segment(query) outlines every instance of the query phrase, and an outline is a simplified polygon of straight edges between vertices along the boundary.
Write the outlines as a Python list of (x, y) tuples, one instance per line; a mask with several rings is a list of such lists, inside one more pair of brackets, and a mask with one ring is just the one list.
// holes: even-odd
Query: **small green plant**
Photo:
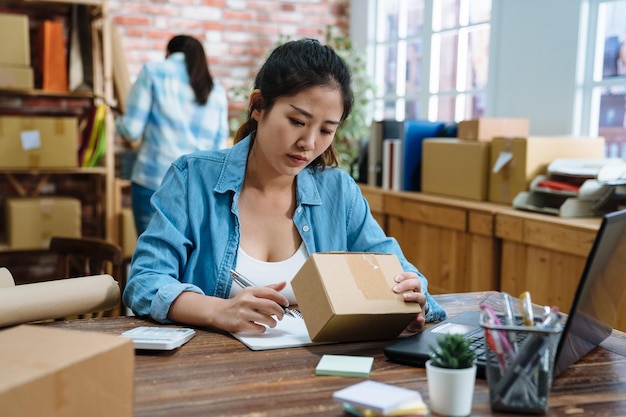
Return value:
[(470, 349), (470, 342), (463, 336), (459, 334), (449, 333), (437, 340), (437, 346), (430, 346), (431, 351), (430, 355), (433, 365), (441, 368), (456, 369), (462, 369), (472, 367), (475, 361), (475, 355), (474, 351)]

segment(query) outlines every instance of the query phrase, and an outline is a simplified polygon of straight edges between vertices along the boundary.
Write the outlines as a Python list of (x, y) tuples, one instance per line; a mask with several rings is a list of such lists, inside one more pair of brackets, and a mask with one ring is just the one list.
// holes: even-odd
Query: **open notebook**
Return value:
[(261, 334), (251, 333), (230, 333), (236, 338), (246, 345), (252, 350), (265, 350), (297, 347), (311, 345), (321, 343), (312, 342), (309, 336), (304, 319), (286, 316), (273, 328), (267, 328), (265, 332)]

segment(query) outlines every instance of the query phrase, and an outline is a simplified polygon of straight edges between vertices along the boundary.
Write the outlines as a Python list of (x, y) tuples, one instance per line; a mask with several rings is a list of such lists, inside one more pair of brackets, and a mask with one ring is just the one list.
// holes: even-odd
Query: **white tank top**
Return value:
[[(287, 286), (280, 292), (288, 299), (290, 304), (297, 304), (297, 302), (290, 283), (293, 278), (307, 259), (308, 254), (303, 241), (297, 251), (289, 258), (285, 260), (277, 262), (267, 262), (258, 260), (253, 258), (247, 254), (239, 246), (236, 266), (236, 270), (246, 277), (253, 281), (258, 286), (264, 286), (284, 281), (287, 281)], [(237, 283), (233, 282), (230, 295), (231, 298), (235, 296), (241, 291), (241, 287)]]

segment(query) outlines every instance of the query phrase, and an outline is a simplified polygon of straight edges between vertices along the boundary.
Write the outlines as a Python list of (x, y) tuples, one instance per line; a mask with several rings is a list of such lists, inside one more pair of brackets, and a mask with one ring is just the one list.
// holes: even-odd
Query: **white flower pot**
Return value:
[(449, 369), (432, 366), (430, 359), (426, 364), (427, 381), (430, 400), (430, 410), (435, 413), (444, 416), (467, 416), (471, 413), (476, 373), (476, 365), (470, 368), (462, 369)]

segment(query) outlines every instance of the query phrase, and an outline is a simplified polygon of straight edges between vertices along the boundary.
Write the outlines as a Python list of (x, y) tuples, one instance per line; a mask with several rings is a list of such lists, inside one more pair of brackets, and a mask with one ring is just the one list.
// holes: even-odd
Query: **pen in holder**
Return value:
[[(554, 310), (543, 322), (533, 326), (502, 325), (490, 321), (488, 317), (481, 317), (481, 324), (488, 342), (486, 348), (487, 352), (486, 377), (489, 388), (491, 406), (492, 410), (497, 411), (544, 414), (548, 409), (548, 399), (551, 387), (555, 354), (563, 326), (559, 323), (560, 314)], [(517, 349), (502, 350), (496, 341), (509, 340), (510, 333), (515, 333), (517, 340)]]

